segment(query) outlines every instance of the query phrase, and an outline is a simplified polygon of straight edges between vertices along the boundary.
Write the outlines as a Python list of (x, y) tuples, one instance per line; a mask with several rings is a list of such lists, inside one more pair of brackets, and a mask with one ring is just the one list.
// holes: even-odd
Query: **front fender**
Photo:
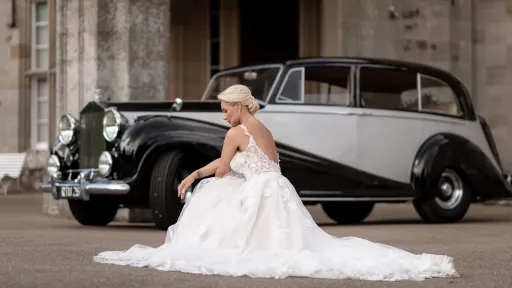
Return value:
[(457, 171), (476, 196), (481, 196), (508, 197), (512, 196), (512, 190), (501, 172), (480, 148), (468, 140), (458, 135), (447, 133), (442, 133), (430, 137), (420, 148), (416, 156), (412, 167), (411, 178), (411, 182), (413, 187), (420, 197), (431, 197), (435, 196), (437, 183), (442, 172), (449, 167)]
[(158, 153), (175, 148), (185, 149), (192, 149), (213, 157), (219, 157), (226, 132), (230, 128), (192, 119), (180, 118), (174, 117), (170, 118), (163, 116), (154, 116), (138, 121), (127, 130), (122, 137), (120, 143), (120, 154), (118, 160), (120, 177), (130, 182), (136, 179), (146, 164), (152, 161)]

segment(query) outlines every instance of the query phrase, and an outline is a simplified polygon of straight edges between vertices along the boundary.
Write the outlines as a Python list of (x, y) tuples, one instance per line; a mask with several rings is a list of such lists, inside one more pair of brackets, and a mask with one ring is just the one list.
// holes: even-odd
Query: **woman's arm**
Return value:
[(227, 133), (225, 138), (221, 155), (218, 168), (216, 172), (215, 171), (215, 176), (221, 178), (225, 176), (231, 169), (230, 167), (230, 163), (237, 150), (239, 146), (239, 141), (241, 133), (243, 133), (241, 129), (236, 127), (232, 127)]
[(210, 175), (215, 174), (219, 166), (220, 160), (220, 158), (218, 158), (216, 159), (205, 166), (201, 168), (196, 170), (193, 174), (195, 178), (193, 179), (197, 179), (210, 176)]
[(182, 198), (184, 197), (184, 193), (192, 184), (196, 179), (209, 176), (215, 173), (218, 167), (220, 162), (220, 158), (217, 158), (217, 159), (211, 162), (205, 166), (195, 171), (184, 179), (179, 185), (178, 188), (178, 196)]

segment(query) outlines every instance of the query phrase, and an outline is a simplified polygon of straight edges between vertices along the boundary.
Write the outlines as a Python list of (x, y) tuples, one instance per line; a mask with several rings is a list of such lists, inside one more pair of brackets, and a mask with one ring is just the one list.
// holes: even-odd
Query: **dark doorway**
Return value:
[(291, 59), (298, 58), (299, 54), (299, 0), (238, 0), (239, 14), (239, 28), (240, 54), (239, 65), (248, 65), (257, 64), (274, 61), (281, 61)]

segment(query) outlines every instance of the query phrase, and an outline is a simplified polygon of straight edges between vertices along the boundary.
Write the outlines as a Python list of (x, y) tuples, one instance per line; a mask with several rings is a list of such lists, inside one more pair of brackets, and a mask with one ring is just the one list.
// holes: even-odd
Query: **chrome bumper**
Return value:
[(48, 183), (42, 183), (40, 186), (40, 192), (51, 193), (54, 199), (77, 199), (86, 201), (90, 199), (90, 195), (124, 195), (130, 192), (130, 185), (124, 182), (99, 178), (98, 177), (97, 169), (82, 169), (72, 172), (80, 172), (79, 176), (75, 179), (71, 180), (70, 179), (66, 180), (61, 179), (60, 174), (55, 175), (51, 177), (51, 181)]

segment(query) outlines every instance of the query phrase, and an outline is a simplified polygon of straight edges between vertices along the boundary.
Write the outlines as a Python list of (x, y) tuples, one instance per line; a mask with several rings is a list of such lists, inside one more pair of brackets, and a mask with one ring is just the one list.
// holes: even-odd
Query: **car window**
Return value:
[(217, 100), (218, 93), (219, 94), (230, 86), (236, 84), (242, 84), (248, 86), (251, 90), (253, 96), (259, 100), (265, 102), (281, 70), (280, 66), (265, 65), (267, 66), (257, 66), (220, 73), (214, 76), (211, 80), (203, 96), (203, 100)]
[(277, 99), (278, 102), (297, 102), (302, 103), (303, 101), (303, 68), (295, 68), (290, 70), (286, 76), (282, 87), (279, 92)]
[(361, 67), (359, 74), (360, 82), (359, 92), (361, 101), (361, 106), (366, 108), (395, 110), (401, 110), (418, 111), (417, 78), (417, 74), (412, 72), (392, 69), (369, 67)]
[(311, 105), (349, 106), (351, 102), (350, 90), (349, 87), (351, 67), (347, 66), (329, 65), (317, 65), (309, 66), (294, 68), (289, 71), (280, 90), (276, 99), (277, 103), (301, 103)]
[(404, 70), (370, 67), (362, 67), (360, 71), (360, 92), (361, 106), (367, 108), (424, 112), (430, 112), (454, 115), (460, 115), (460, 111), (456, 96), (450, 86), (441, 80), (428, 76), (409, 71)]
[(421, 103), (420, 110), (424, 111), (447, 114), (454, 115), (460, 115), (461, 113), (456, 96), (451, 87), (443, 81), (435, 78), (424, 75), (421, 75), (420, 79), (421, 87)]

